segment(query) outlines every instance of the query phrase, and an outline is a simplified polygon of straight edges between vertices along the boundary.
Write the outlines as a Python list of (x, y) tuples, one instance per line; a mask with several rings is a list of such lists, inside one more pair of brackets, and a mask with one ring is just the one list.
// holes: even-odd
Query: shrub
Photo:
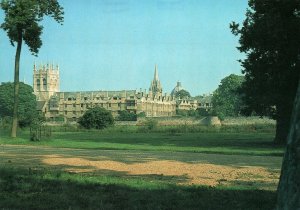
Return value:
[(137, 121), (137, 115), (134, 113), (132, 113), (126, 110), (121, 111), (117, 112), (119, 113), (119, 115), (117, 119), (117, 120), (122, 121)]
[(148, 130), (153, 130), (157, 128), (158, 122), (157, 120), (151, 119), (147, 119), (145, 123), (145, 127), (146, 126)]
[(176, 115), (183, 116), (188, 116), (188, 112), (189, 111), (185, 110), (176, 109)]
[(79, 119), (78, 123), (83, 127), (89, 129), (93, 128), (96, 129), (102, 129), (109, 126), (114, 124), (114, 120), (112, 115), (111, 112), (103, 108), (99, 107), (95, 107), (85, 112), (83, 116)]
[(204, 108), (199, 108), (198, 110), (197, 108), (198, 114), (198, 115), (204, 117), (209, 116), (209, 112)]
[(139, 112), (141, 113), (137, 114), (137, 117), (141, 118), (146, 117), (146, 113), (144, 112)]

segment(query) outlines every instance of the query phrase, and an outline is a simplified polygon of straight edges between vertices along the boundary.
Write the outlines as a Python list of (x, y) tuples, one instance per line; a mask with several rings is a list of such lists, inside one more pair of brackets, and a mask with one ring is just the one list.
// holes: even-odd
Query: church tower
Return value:
[(153, 96), (162, 96), (162, 88), (158, 75), (157, 65), (155, 65), (154, 79), (152, 80), (149, 90), (150, 91), (152, 92)]
[(49, 100), (52, 95), (54, 95), (54, 93), (59, 92), (59, 69), (58, 64), (55, 68), (53, 64), (52, 65), (46, 64), (48, 65), (40, 65), (38, 68), (35, 63), (34, 65), (33, 74), (33, 86), (34, 92), (37, 97), (37, 99), (42, 101)]

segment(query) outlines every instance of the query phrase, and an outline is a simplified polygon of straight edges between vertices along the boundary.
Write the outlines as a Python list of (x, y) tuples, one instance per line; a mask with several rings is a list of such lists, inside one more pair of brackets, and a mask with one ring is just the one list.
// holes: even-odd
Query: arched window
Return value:
[(46, 78), (43, 78), (43, 87), (45, 90), (47, 86), (47, 82)]
[(39, 88), (40, 90), (40, 79), (37, 79), (36, 82), (38, 90)]

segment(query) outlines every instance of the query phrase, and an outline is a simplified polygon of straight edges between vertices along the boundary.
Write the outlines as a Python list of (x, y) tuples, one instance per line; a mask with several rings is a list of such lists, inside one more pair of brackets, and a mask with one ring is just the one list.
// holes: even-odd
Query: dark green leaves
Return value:
[[(36, 109), (36, 98), (34, 94), (33, 95), (33, 91), (32, 87), (26, 84), (22, 83), (20, 83), (20, 94), (19, 98), (18, 115), (20, 120), (19, 123), (25, 126), (30, 124), (38, 115)], [(12, 117), (13, 113), (14, 95), (14, 84), (9, 82), (7, 83), (2, 83), (0, 86), (0, 118), (11, 117)]]
[(114, 120), (112, 115), (111, 112), (103, 108), (97, 107), (95, 107), (85, 112), (83, 116), (80, 118), (78, 123), (85, 128), (90, 129), (92, 128), (97, 129), (102, 129), (111, 125), (114, 123)]
[(241, 97), (240, 89), (244, 80), (244, 78), (245, 77), (232, 74), (222, 79), (221, 83), (217, 89), (214, 93), (212, 99), (212, 101), (214, 109), (214, 114), (220, 117), (221, 118), (223, 118), (227, 116), (238, 116), (240, 113), (243, 107), (243, 103)]
[(40, 37), (41, 36), (43, 27), (39, 23), (43, 18), (45, 16), (49, 16), (53, 18), (57, 22), (62, 24), (63, 20), (63, 8), (59, 4), (57, 0), (3, 0), (0, 5), (3, 10), (5, 14), (5, 18), (4, 23), (1, 24), (1, 28), (6, 31), (12, 45), (17, 42), (22, 38), (28, 46), (31, 52), (36, 56), (42, 44), (42, 41)]
[(184, 99), (190, 98), (191, 96), (189, 92), (183, 89), (175, 93), (175, 97), (177, 98)]

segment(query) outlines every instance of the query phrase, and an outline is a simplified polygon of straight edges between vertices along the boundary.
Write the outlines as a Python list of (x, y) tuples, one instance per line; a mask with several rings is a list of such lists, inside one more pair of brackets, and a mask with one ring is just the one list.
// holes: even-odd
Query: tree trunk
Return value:
[(285, 145), (286, 144), (289, 132), (291, 119), (291, 116), (293, 108), (293, 104), (292, 102), (294, 98), (294, 95), (289, 104), (288, 100), (285, 104), (279, 105), (277, 107), (277, 112), (276, 129), (276, 133), (274, 141), (275, 144), (281, 144)]
[(289, 133), (287, 145), (282, 165), (280, 181), (278, 186), (277, 193), (277, 203), (276, 210), (293, 210), (300, 209), (300, 81), (298, 82), (298, 88), (294, 104), (290, 130)]
[(13, 117), (11, 133), (11, 137), (15, 138), (17, 136), (18, 118), (18, 113), (19, 95), (19, 68), (20, 58), (22, 43), (22, 31), (19, 32), (19, 33), (17, 46), (15, 58), (15, 62), (14, 81), (14, 100), (13, 113)]
[(274, 139), (274, 143), (277, 144), (281, 144), (285, 145), (287, 141), (288, 134), (289, 128), (290, 119), (286, 117), (278, 117), (278, 119), (276, 121), (276, 134)]

